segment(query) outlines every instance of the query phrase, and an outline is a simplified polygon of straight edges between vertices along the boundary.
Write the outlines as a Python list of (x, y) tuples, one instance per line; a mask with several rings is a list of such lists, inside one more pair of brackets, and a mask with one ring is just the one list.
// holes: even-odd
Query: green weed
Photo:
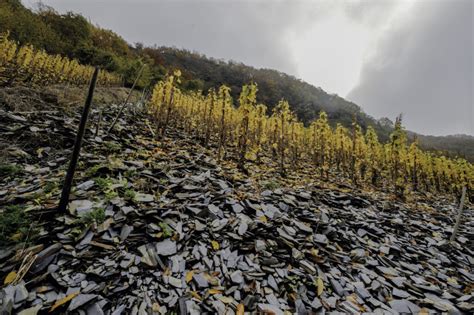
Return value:
[(2, 164), (4, 163), (0, 164), (0, 177), (13, 176), (20, 174), (24, 171), (23, 170), (20, 166), (13, 164)]
[(0, 245), (9, 245), (16, 242), (26, 241), (27, 237), (31, 238), (35, 233), (34, 229), (30, 229), (31, 221), (25, 213), (23, 207), (18, 205), (11, 205), (4, 208), (0, 213)]

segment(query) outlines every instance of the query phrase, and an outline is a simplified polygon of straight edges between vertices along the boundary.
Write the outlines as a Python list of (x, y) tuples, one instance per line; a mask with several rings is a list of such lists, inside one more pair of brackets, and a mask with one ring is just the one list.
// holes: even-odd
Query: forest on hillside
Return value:
[[(325, 111), (333, 128), (339, 123), (349, 129), (354, 118), (365, 132), (370, 125), (374, 128), (381, 141), (388, 141), (394, 125), (388, 118), (378, 120), (363, 112), (359, 106), (337, 95), (326, 93), (321, 87), (316, 87), (290, 75), (271, 69), (258, 69), (233, 61), (226, 61), (209, 58), (199, 53), (181, 49), (157, 46), (148, 47), (138, 42), (132, 46), (116, 33), (93, 24), (79, 14), (73, 13), (60, 14), (53, 9), (42, 4), (34, 11), (23, 6), (20, 0), (5, 0), (0, 3), (0, 33), (9, 32), (9, 37), (21, 45), (30, 44), (51, 54), (57, 54), (78, 60), (82, 64), (98, 66), (121, 77), (122, 84), (130, 87), (143, 65), (143, 70), (136, 87), (149, 90), (157, 82), (164, 79), (170, 70), (179, 69), (183, 75), (179, 87), (186, 91), (208, 90), (224, 84), (231, 88), (230, 92), (235, 105), (242, 86), (251, 82), (257, 83), (259, 87), (258, 102), (266, 104), (269, 115), (281, 99), (285, 99), (300, 120), (307, 124), (319, 116), (320, 111)], [(446, 155), (463, 157), (474, 162), (474, 136), (446, 137), (433, 137), (416, 135), (420, 142), (420, 146), (426, 150), (439, 151)], [(415, 133), (410, 133), (409, 141), (414, 141)]]

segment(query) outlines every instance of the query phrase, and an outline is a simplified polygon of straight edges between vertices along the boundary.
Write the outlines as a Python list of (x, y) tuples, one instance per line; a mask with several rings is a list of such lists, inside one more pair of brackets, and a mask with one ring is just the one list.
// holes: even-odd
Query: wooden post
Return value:
[(87, 97), (85, 103), (79, 126), (78, 132), (76, 138), (69, 166), (64, 183), (60, 202), (58, 208), (59, 212), (66, 212), (67, 207), (69, 202), (69, 195), (71, 190), (74, 174), (78, 160), (83, 138), (85, 131), (86, 126), (95, 87), (97, 80), (99, 69), (96, 67), (91, 80)]
[(135, 86), (139, 79), (144, 69), (145, 65), (143, 65), (140, 69), (134, 82), (126, 98), (126, 99), (122, 105), (112, 124), (108, 130), (107, 133), (107, 135), (111, 132), (115, 125), (117, 121), (121, 115), (128, 102), (131, 95), (135, 87)]
[(457, 235), (461, 220), (463, 212), (465, 198), (466, 192), (466, 186), (464, 186), (462, 190), (462, 194), (460, 202), (460, 205), (457, 218), (456, 221), (453, 231), (452, 236), (451, 234), (450, 242), (453, 242), (455, 239)]

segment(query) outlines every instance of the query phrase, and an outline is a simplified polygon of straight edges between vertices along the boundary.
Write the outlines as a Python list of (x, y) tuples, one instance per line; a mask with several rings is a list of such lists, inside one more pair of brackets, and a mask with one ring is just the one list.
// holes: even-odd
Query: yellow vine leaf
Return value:
[(323, 293), (324, 289), (324, 284), (321, 278), (319, 276), (317, 279), (317, 295), (319, 296)]
[(217, 294), (223, 293), (222, 292), (222, 291), (215, 289), (209, 289), (208, 293), (212, 295)]
[(196, 291), (192, 291), (190, 292), (193, 297), (201, 301), (202, 299), (202, 298)]
[(185, 280), (186, 278), (186, 283), (188, 283), (192, 280), (194, 273), (194, 271), (192, 270), (186, 273), (186, 275)]
[(52, 312), (59, 307), (64, 304), (68, 302), (78, 295), (79, 295), (79, 292), (75, 292), (75, 293), (70, 294), (67, 296), (61, 299), (56, 301), (49, 311), (50, 312)]
[(8, 284), (12, 283), (15, 279), (17, 275), (16, 271), (13, 271), (9, 273), (6, 277), (4, 281), (5, 286), (7, 284)]
[(364, 306), (358, 303), (355, 294), (354, 294), (347, 296), (347, 298), (345, 298), (358, 308), (360, 312), (366, 312), (367, 310)]
[(429, 315), (429, 310), (426, 308), (421, 308), (418, 314), (421, 315)]
[(220, 246), (218, 242), (213, 240), (212, 242), (211, 240), (211, 244), (214, 250), (219, 250)]
[(263, 215), (259, 217), (259, 220), (262, 222), (267, 223), (268, 221), (265, 215)]
[(244, 315), (244, 305), (242, 304), (238, 304), (237, 307), (236, 311), (236, 315)]

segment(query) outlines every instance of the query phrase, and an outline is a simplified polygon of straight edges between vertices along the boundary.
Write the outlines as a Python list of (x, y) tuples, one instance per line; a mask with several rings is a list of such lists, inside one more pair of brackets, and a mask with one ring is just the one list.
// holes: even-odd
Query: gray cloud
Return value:
[(358, 0), (354, 1), (344, 1), (340, 3), (345, 13), (351, 18), (359, 22), (367, 24), (374, 27), (381, 25), (385, 23), (387, 18), (392, 12), (400, 3), (395, 0)]
[(376, 117), (385, 116), (392, 118), (403, 112), (406, 126), (410, 129), (419, 132), (438, 135), (460, 133), (474, 134), (473, 72), (473, 4), (470, 0), (458, 1), (424, 1), (416, 2), (408, 14), (385, 32), (377, 44), (372, 55), (364, 64), (358, 85), (348, 94), (348, 98), (362, 106), (369, 113)]

